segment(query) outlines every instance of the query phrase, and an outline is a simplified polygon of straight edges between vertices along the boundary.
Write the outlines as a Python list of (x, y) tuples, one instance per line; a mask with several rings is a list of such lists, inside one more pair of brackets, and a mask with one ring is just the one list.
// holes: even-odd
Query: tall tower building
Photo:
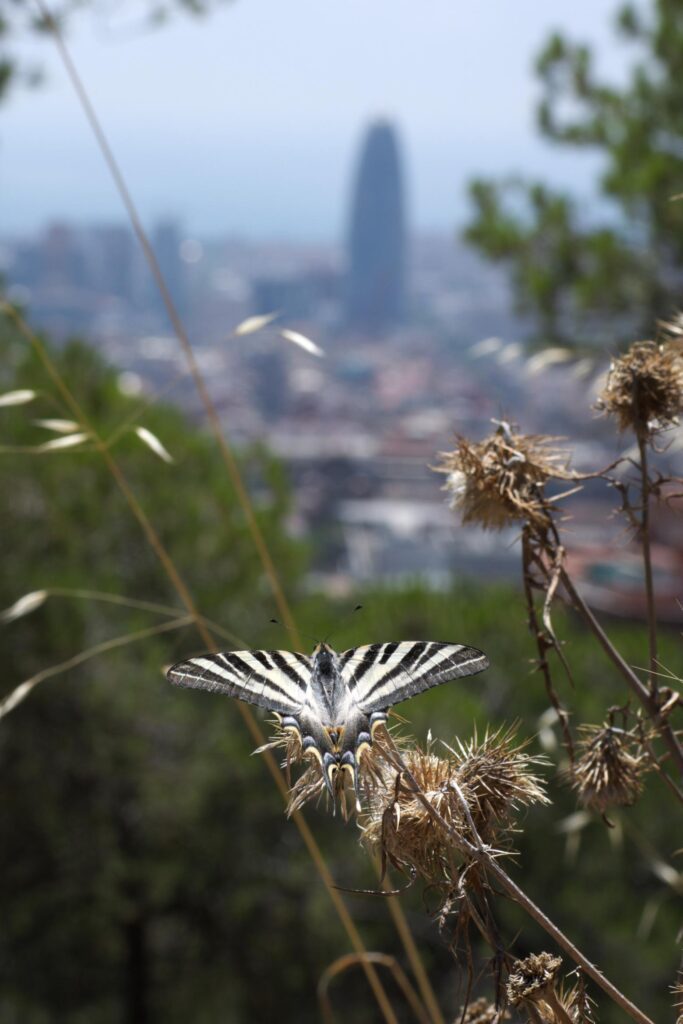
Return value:
[(403, 186), (397, 136), (391, 123), (380, 121), (370, 126), (364, 141), (353, 192), (349, 242), (349, 262), (346, 311), (348, 324), (358, 329), (378, 333), (401, 322), (405, 311), (405, 228)]

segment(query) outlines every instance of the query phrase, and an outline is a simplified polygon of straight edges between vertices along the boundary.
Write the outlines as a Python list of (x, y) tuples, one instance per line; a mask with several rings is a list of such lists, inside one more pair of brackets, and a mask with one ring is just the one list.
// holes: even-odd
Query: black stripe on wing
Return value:
[(168, 672), (167, 677), (171, 683), (183, 687), (200, 689), (223, 694), (248, 702), (262, 708), (283, 714), (294, 715), (300, 711), (304, 702), (311, 671), (311, 662), (306, 656), (285, 651), (238, 651), (206, 654), (174, 665)]
[(487, 668), (489, 663), (485, 654), (478, 649), (458, 644), (422, 641), (406, 641), (368, 645), (344, 652), (340, 657), (342, 676), (355, 700), (366, 714), (384, 710), (432, 687), (458, 678), (478, 673)]

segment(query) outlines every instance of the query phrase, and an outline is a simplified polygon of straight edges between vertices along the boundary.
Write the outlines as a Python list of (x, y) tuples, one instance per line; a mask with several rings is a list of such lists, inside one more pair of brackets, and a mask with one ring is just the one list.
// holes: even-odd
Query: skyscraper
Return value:
[(403, 187), (397, 136), (392, 124), (381, 121), (370, 126), (363, 145), (353, 192), (349, 244), (349, 263), (347, 289), (347, 323), (357, 329), (378, 333), (401, 322), (405, 311), (405, 233)]

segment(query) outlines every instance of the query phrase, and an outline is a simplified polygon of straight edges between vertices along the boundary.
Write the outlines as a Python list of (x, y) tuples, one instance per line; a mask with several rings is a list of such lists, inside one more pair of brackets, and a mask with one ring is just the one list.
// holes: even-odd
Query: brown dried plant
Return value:
[(494, 433), (482, 441), (473, 442), (461, 435), (457, 435), (457, 446), (453, 451), (440, 453), (441, 461), (434, 469), (448, 476), (444, 488), (449, 494), (451, 507), (459, 514), (463, 525), (476, 524), (486, 529), (497, 530), (524, 520), (542, 528), (547, 521), (548, 501), (543, 489), (551, 480), (576, 481), (582, 477), (569, 469), (569, 453), (555, 446), (556, 439), (546, 436), (521, 434), (516, 427), (501, 421)]
[(502, 1008), (498, 1008), (485, 997), (479, 997), (465, 1007), (461, 1007), (453, 1020), (453, 1024), (496, 1024), (511, 1019), (508, 1011)]
[(564, 1024), (567, 1015), (558, 1016), (558, 1005), (562, 1009), (555, 987), (557, 974), (562, 963), (561, 957), (542, 952), (516, 961), (508, 978), (506, 989), (507, 998), (512, 1005), (528, 1008), (532, 1007), (536, 1011), (535, 1016), (548, 1024)]
[(615, 418), (621, 430), (632, 429), (639, 438), (650, 440), (657, 433), (677, 423), (683, 404), (683, 357), (680, 345), (670, 341), (659, 343), (652, 341), (641, 341), (633, 344), (626, 353), (612, 361), (605, 386), (598, 397), (597, 408)]
[(595, 1003), (587, 994), (583, 972), (578, 969), (571, 973), (578, 976), (576, 982), (569, 988), (565, 985), (558, 986), (557, 992), (558, 1002), (567, 1015), (572, 1024), (596, 1024), (595, 1012)]
[(579, 726), (579, 731), (582, 735), (579, 745), (581, 752), (568, 773), (570, 783), (577, 793), (580, 803), (586, 808), (604, 815), (609, 808), (634, 805), (643, 788), (642, 776), (648, 767), (648, 759), (640, 750), (638, 738), (631, 733), (608, 724)]
[[(436, 755), (431, 739), (424, 750), (417, 745), (401, 750), (402, 761), (418, 785), (420, 792), (444, 821), (470, 842), (504, 843), (514, 825), (514, 817), (523, 807), (548, 801), (539, 778), (532, 769), (545, 761), (524, 752), (525, 744), (516, 743), (514, 728), (487, 733), (481, 742), (475, 737), (468, 743), (452, 748), (444, 745), (444, 756)], [(399, 771), (387, 764), (383, 774), (384, 785), (375, 789), (360, 820), (364, 843), (372, 850), (379, 850), (395, 867), (413, 869), (429, 883), (450, 885), (459, 878), (462, 858), (445, 832), (413, 790), (404, 784)]]

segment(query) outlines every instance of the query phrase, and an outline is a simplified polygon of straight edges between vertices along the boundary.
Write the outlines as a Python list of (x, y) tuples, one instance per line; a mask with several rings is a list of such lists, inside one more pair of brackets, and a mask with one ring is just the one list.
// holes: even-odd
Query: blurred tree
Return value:
[(594, 55), (587, 46), (571, 42), (558, 33), (550, 37), (535, 67), (544, 92), (537, 111), (540, 133), (556, 145), (596, 150), (603, 156), (605, 169), (599, 183), (603, 224), (598, 214), (585, 216), (578, 201), (543, 184), (515, 178), (499, 182), (477, 178), (469, 186), (475, 213), (464, 235), (489, 258), (510, 267), (519, 310), (530, 315), (537, 343), (595, 343), (632, 338), (634, 333), (652, 334), (657, 318), (668, 317), (680, 302), (680, 277), (683, 266), (683, 82), (683, 8), (677, 0), (651, 0), (637, 6), (629, 4), (620, 9), (614, 26), (621, 39), (636, 46), (637, 54), (622, 85), (607, 85), (596, 72)]
[[(157, 1024), (242, 1024), (272, 1020), (310, 1024), (320, 1019), (315, 992), (320, 973), (349, 946), (306, 851), (246, 733), (234, 702), (213, 695), (170, 689), (160, 668), (201, 648), (192, 628), (119, 648), (42, 684), (0, 724), (0, 907), (0, 1024)], [(562, 822), (575, 810), (575, 799), (548, 771), (554, 808), (535, 810), (524, 823), (518, 872), (523, 884), (609, 974), (664, 1021), (675, 967), (675, 883), (665, 873), (681, 841), (664, 786), (651, 776), (644, 799), (615, 818), (616, 830), (587, 814), (568, 844)], [(400, 708), (420, 740), (431, 726), (439, 741), (520, 718), (522, 735), (534, 737), (547, 702), (539, 677), (529, 674), (532, 651), (521, 595), (508, 587), (482, 588), (460, 583), (452, 592), (431, 594), (419, 587), (359, 594), (365, 610), (351, 618), (301, 587), (303, 554), (282, 530), (290, 499), (279, 468), (258, 451), (242, 455), (242, 468), (259, 494), (258, 516), (303, 628), (316, 637), (331, 632), (337, 649), (375, 640), (434, 638), (466, 641), (487, 650), (493, 667), (480, 677), (437, 689)], [(0, 576), (0, 609), (27, 591), (50, 586), (82, 587), (178, 606), (178, 602), (99, 456), (79, 449), (45, 456), (2, 452), (0, 506), (3, 570)], [(289, 639), (268, 623), (273, 605), (214, 444), (174, 409), (157, 404), (140, 421), (161, 439), (176, 460), (171, 467), (159, 461), (129, 430), (113, 449), (203, 611), (257, 647), (289, 647)], [(91, 600), (55, 597), (27, 617), (0, 628), (3, 695), (33, 673), (113, 636), (131, 634), (160, 620), (148, 612)], [(0, 392), (26, 387), (42, 392), (31, 405), (0, 409), (0, 445), (29, 445), (47, 436), (34, 418), (61, 416), (44, 373), (19, 337), (0, 323)], [(597, 662), (593, 641), (558, 610), (556, 626), (575, 670), (576, 690), (558, 680), (579, 721), (600, 721), (607, 706), (624, 700), (621, 682), (607, 663)], [(51, 352), (102, 434), (108, 437), (136, 408), (118, 389), (118, 375), (82, 344)], [(455, 967), (444, 937), (427, 914), (420, 886), (401, 896), (447, 1017), (452, 1019), (467, 987), (467, 969)], [(338, 885), (373, 888), (377, 879), (359, 845), (357, 828), (329, 815), (323, 806), (307, 812)], [(348, 897), (367, 944), (406, 961), (381, 899)], [(341, 1016), (362, 1024), (377, 1020), (377, 1010), (360, 971), (335, 980), (333, 1000)], [(522, 951), (545, 948), (548, 940), (510, 905), (500, 909), (504, 934)], [(645, 643), (643, 631), (630, 625), (612, 632), (629, 664), (640, 664)], [(678, 636), (661, 636), (661, 663), (676, 665)], [(606, 1006), (599, 1019), (609, 1024), (622, 1018)], [(647, 927), (647, 943), (633, 937)], [(396, 1007), (401, 996), (388, 984)]]
[[(119, 11), (107, 0), (46, 0), (51, 15), (61, 27), (66, 27), (77, 12), (88, 10), (106, 28), (116, 15), (117, 22), (125, 17), (128, 25), (139, 28), (152, 27), (164, 24), (175, 12), (184, 12), (194, 15), (202, 15), (223, 0), (129, 0), (127, 5), (119, 4)], [(15, 44), (28, 34), (46, 32), (49, 28), (48, 22), (40, 13), (34, 0), (6, 0), (0, 7), (0, 101), (6, 97), (10, 85), (16, 83), (35, 85), (41, 81), (40, 67), (26, 65), (15, 55)]]

